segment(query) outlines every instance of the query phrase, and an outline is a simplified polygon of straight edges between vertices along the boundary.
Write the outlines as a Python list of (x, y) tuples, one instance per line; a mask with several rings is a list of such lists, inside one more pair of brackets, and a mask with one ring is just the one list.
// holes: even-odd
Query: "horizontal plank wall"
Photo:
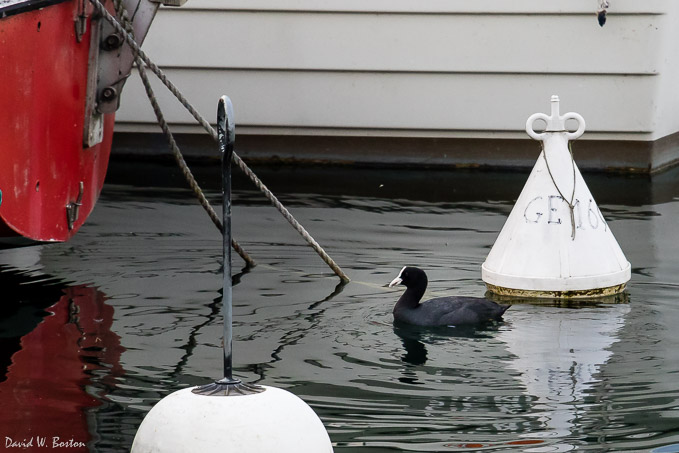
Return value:
[[(213, 120), (216, 100), (222, 94), (228, 94), (234, 102), (239, 133), (247, 136), (360, 137), (448, 139), (525, 139), (524, 122), (532, 112), (548, 112), (550, 95), (560, 95), (562, 111), (577, 111), (587, 120), (586, 140), (652, 142), (679, 131), (679, 98), (670, 80), (677, 77), (677, 7), (669, 0), (618, 0), (612, 2), (606, 26), (597, 25), (595, 0), (522, 1), (488, 0), (483, 2), (463, 0), (313, 0), (191, 0), (182, 8), (162, 8), (143, 47), (205, 116)], [(156, 132), (155, 119), (136, 74), (127, 83), (118, 117), (118, 132)], [(174, 130), (186, 133), (200, 132), (193, 121), (159, 84), (155, 86)], [(645, 156), (661, 166), (674, 159), (672, 150), (663, 149)], [(473, 152), (461, 161), (473, 160)]]

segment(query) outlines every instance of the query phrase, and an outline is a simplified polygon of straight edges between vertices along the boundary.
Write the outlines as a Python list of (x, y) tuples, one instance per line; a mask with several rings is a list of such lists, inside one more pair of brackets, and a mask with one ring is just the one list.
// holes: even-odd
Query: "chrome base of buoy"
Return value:
[(582, 290), (554, 291), (544, 290), (531, 290), (510, 288), (502, 287), (486, 283), (488, 291), (487, 297), (490, 296), (494, 299), (496, 295), (503, 300), (522, 299), (571, 300), (584, 300), (595, 299), (609, 303), (625, 303), (627, 300), (626, 283), (607, 287)]
[(232, 379), (224, 378), (216, 382), (193, 388), (192, 393), (205, 396), (241, 396), (255, 394), (264, 392), (267, 388), (253, 384), (247, 384), (237, 379)]

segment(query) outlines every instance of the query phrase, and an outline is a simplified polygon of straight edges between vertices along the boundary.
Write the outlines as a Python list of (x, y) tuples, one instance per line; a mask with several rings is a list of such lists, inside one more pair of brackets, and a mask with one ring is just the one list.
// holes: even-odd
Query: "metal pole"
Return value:
[(217, 129), (218, 139), (222, 160), (223, 211), (223, 293), (224, 339), (224, 383), (233, 383), (240, 382), (232, 378), (233, 367), (232, 362), (232, 283), (231, 260), (231, 161), (234, 148), (235, 132), (233, 109), (231, 101), (227, 96), (222, 96), (218, 102), (217, 123)]
[(231, 101), (227, 96), (223, 96), (219, 99), (217, 115), (217, 134), (219, 146), (222, 157), (223, 215), (223, 285), (222, 308), (224, 323), (223, 327), (224, 377), (216, 382), (194, 388), (192, 393), (209, 396), (231, 396), (244, 395), (264, 392), (266, 388), (252, 384), (246, 384), (233, 377), (232, 350), (232, 302), (231, 235), (231, 163), (234, 149), (235, 131), (233, 108)]

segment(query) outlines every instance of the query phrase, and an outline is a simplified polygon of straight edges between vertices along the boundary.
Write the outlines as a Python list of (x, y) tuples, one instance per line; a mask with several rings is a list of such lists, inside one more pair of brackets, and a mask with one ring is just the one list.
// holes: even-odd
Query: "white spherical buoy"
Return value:
[(164, 398), (148, 413), (138, 430), (131, 449), (131, 453), (196, 453), (227, 452), (250, 453), (271, 452), (282, 453), (305, 452), (324, 453), (333, 451), (329, 437), (321, 421), (312, 409), (296, 395), (278, 388), (263, 386), (265, 392), (233, 396), (208, 396), (196, 394), (189, 388), (175, 392)]

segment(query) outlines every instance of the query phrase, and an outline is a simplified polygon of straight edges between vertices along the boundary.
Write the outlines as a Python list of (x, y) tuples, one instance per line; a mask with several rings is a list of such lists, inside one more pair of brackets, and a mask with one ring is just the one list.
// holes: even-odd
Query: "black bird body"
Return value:
[(420, 301), (426, 289), (428, 281), (425, 273), (421, 269), (413, 267), (404, 267), (397, 278), (390, 283), (390, 287), (400, 284), (405, 285), (407, 289), (399, 299), (393, 310), (394, 321), (421, 326), (446, 326), (479, 325), (494, 321), (499, 321), (509, 306), (498, 304), (485, 298), (456, 296), (440, 297), (421, 302)]

